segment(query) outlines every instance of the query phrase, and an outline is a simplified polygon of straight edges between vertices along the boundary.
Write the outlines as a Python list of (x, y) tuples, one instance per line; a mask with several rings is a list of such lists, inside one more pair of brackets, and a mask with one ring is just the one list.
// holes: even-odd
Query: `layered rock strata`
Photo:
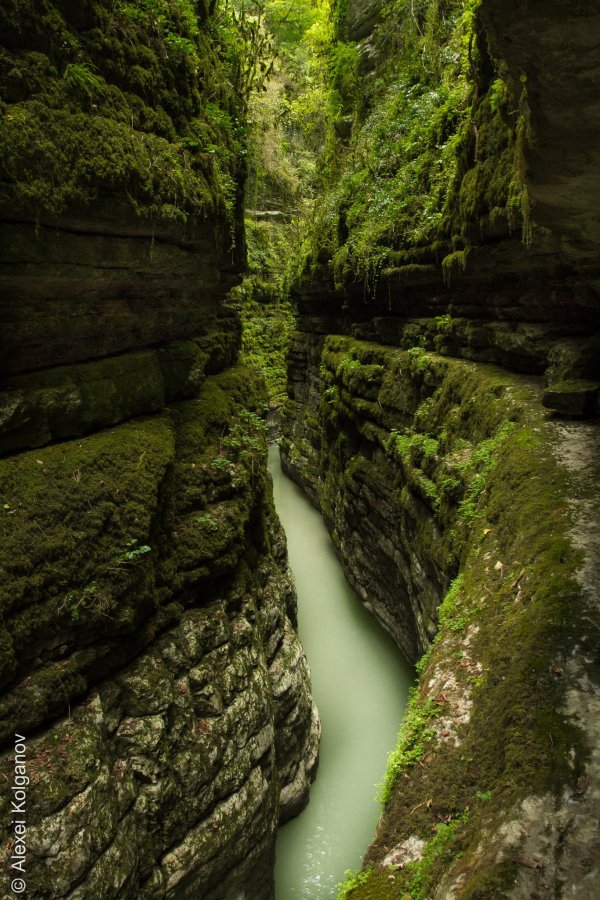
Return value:
[[(26, 737), (28, 786), (27, 827), (27, 892), (32, 896), (162, 897), (166, 896), (271, 897), (274, 838), (277, 823), (302, 807), (317, 759), (318, 721), (310, 695), (308, 670), (295, 633), (295, 595), (285, 557), (285, 544), (272, 509), (256, 395), (245, 369), (208, 377), (198, 397), (164, 411), (76, 440), (8, 457), (2, 462), (3, 534), (3, 773), (10, 780), (15, 730)], [(9, 796), (3, 795), (3, 819), (9, 835), (2, 854), (11, 856)]]
[(345, 79), (352, 89), (333, 84), (345, 103), (344, 135), (334, 128), (338, 161), (327, 195), (320, 207), (304, 272), (296, 287), (300, 330), (309, 332), (350, 334), (360, 339), (409, 348), (415, 346), (460, 358), (502, 365), (520, 373), (545, 375), (544, 405), (567, 416), (599, 415), (600, 282), (597, 261), (599, 185), (597, 175), (597, 117), (594, 112), (600, 77), (595, 54), (600, 26), (597, 6), (590, 1), (571, 5), (566, 15), (561, 3), (534, 4), (516, 18), (503, 0), (462, 3), (381, 4), (358, 2), (336, 4), (338, 39), (356, 43), (359, 71), (369, 47), (375, 59), (368, 73)]
[(286, 469), (323, 512), (349, 580), (420, 672), (382, 788), (383, 814), (360, 875), (347, 885), (352, 898), (595, 897), (600, 858), (594, 838), (600, 798), (597, 740), (599, 608), (595, 579), (598, 563), (597, 425), (587, 421), (600, 413), (597, 127), (594, 113), (600, 74), (595, 56), (600, 28), (596, 3), (531, 3), (516, 15), (503, 0), (377, 4), (366, 2), (335, 3), (337, 40), (359, 42), (343, 51), (351, 62), (343, 77), (331, 76), (344, 114), (331, 133), (338, 153), (324, 198), (318, 205), (303, 273), (296, 286), (299, 328), (290, 351), (289, 402), (283, 421), (282, 459)]
[(283, 424), (282, 459), (285, 468), (322, 510), (349, 581), (410, 660), (419, 661), (420, 678), (383, 789), (387, 805), (365, 862), (368, 872), (351, 897), (396, 897), (420, 887), (430, 897), (514, 897), (592, 895), (600, 861), (592, 835), (598, 811), (596, 708), (600, 690), (600, 675), (594, 650), (600, 625), (593, 573), (598, 565), (595, 465), (598, 427), (552, 420), (540, 405), (542, 379), (518, 376), (492, 366), (446, 358), (416, 348), (406, 351), (341, 335), (295, 334), (289, 368), (289, 402)]
[[(131, 3), (7, 2), (0, 11), (0, 317), (3, 323), (0, 369), (0, 762), (3, 783), (27, 780), (26, 834), (15, 823), (9, 790), (0, 792), (2, 893), (9, 893), (12, 863), (25, 848), (23, 868), (27, 896), (107, 898), (178, 897), (271, 899), (276, 825), (302, 809), (317, 762), (319, 722), (310, 694), (309, 671), (296, 634), (296, 600), (267, 472), (263, 389), (252, 373), (236, 365), (242, 327), (225, 300), (244, 267), (243, 200), (245, 167), (241, 143), (244, 109), (229, 52), (239, 37), (231, 21), (216, 16), (214, 3), (159, 3), (143, 13)], [(26, 774), (14, 770), (19, 755)]]

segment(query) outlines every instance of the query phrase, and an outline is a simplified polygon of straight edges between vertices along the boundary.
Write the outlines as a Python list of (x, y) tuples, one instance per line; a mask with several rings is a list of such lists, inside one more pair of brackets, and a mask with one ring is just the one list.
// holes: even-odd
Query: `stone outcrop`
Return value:
[[(352, 28), (364, 18), (373, 32), (370, 37), (357, 26), (358, 49), (369, 39), (379, 49), (378, 84), (370, 77), (359, 79), (346, 118), (352, 127), (339, 143), (341, 185), (324, 205), (305, 270), (297, 285), (298, 326), (305, 332), (340, 333), (406, 348), (417, 346), (457, 357), (502, 365), (520, 373), (546, 375), (545, 406), (575, 417), (598, 415), (600, 299), (600, 279), (597, 262), (597, 208), (599, 199), (595, 105), (600, 85), (595, 49), (600, 28), (597, 9), (591, 1), (571, 5), (567, 18), (560, 3), (534, 4), (516, 18), (502, 0), (483, 0), (466, 34), (465, 4), (394, 6), (377, 26), (371, 2), (339, 4), (342, 35), (353, 36)], [(434, 117), (423, 105), (437, 85), (430, 83), (438, 40), (442, 72), (448, 69), (447, 57), (458, 58), (459, 37), (469, 44), (467, 102), (434, 138), (413, 122)], [(384, 85), (405, 68), (408, 82), (421, 77), (413, 93), (415, 106), (398, 107), (395, 122)], [(446, 141), (456, 141), (459, 157), (438, 209), (435, 199), (436, 178), (444, 178)], [(403, 166), (410, 180), (414, 169), (427, 173), (416, 181), (413, 204), (396, 192)], [(424, 206), (438, 226), (428, 231), (419, 216)], [(408, 148), (401, 141), (408, 131), (414, 139)], [(588, 382), (585, 387), (563, 386), (574, 381)]]
[[(2, 698), (3, 774), (10, 780), (14, 731), (26, 736), (29, 785), (27, 815), (27, 883), (30, 896), (162, 897), (166, 896), (271, 897), (274, 837), (277, 824), (303, 807), (317, 758), (319, 724), (310, 695), (308, 670), (295, 631), (295, 595), (286, 562), (284, 541), (272, 509), (257, 402), (246, 370), (208, 376), (197, 398), (87, 437), (6, 458), (1, 465), (3, 509), (3, 694)], [(3, 795), (3, 817), (10, 836), (10, 797)], [(9, 839), (2, 850), (6, 860), (13, 844)]]
[[(0, 710), (4, 774), (9, 780), (15, 731), (26, 736), (29, 785), (27, 824), (27, 891), (31, 897), (238, 897), (264, 900), (272, 895), (274, 842), (277, 825), (303, 808), (317, 761), (319, 724), (310, 694), (309, 672), (295, 632), (295, 593), (287, 567), (284, 541), (273, 511), (266, 465), (262, 391), (246, 370), (233, 368), (240, 342), (240, 321), (223, 303), (233, 275), (208, 226), (156, 234), (113, 209), (112, 219), (64, 220), (59, 229), (8, 221), (2, 226), (8, 249), (2, 280), (7, 324), (0, 475), (2, 502), (2, 694)], [(8, 793), (3, 794), (4, 862), (14, 846)]]
[[(548, 418), (540, 404), (542, 381), (479, 363), (455, 360), (415, 348), (407, 351), (343, 336), (303, 333), (295, 335), (290, 357), (289, 402), (283, 423), (282, 460), (285, 468), (323, 512), (350, 583), (410, 660), (419, 661), (420, 681), (387, 775), (384, 813), (364, 863), (371, 875), (350, 896), (396, 897), (419, 879), (430, 897), (539, 896), (574, 890), (591, 899), (600, 859), (591, 837), (598, 812), (596, 709), (600, 679), (592, 648), (598, 637), (597, 590), (592, 586), (598, 561), (595, 468), (598, 427), (584, 423), (567, 425)], [(421, 860), (420, 876), (409, 863)]]
[(234, 362), (240, 343), (240, 322), (223, 307), (222, 299), (235, 277), (227, 258), (208, 226), (190, 222), (186, 229), (157, 229), (117, 206), (84, 219), (72, 213), (56, 225), (6, 219), (0, 226), (3, 263), (0, 278), (4, 349), (0, 387), (0, 433), (3, 449), (14, 451), (81, 434), (163, 408), (163, 404), (195, 395), (206, 375)]
[[(517, 14), (502, 0), (482, 0), (481, 4), (399, 4), (388, 7), (370, 37), (359, 30), (355, 39), (375, 46), (376, 72), (355, 89), (351, 133), (337, 134), (340, 159), (331, 190), (317, 210), (312, 249), (296, 288), (298, 327), (290, 350), (288, 394), (281, 447), (284, 466), (323, 513), (346, 573), (359, 595), (417, 667), (419, 675), (382, 788), (383, 813), (360, 875), (347, 895), (355, 898), (595, 897), (600, 859), (594, 835), (600, 809), (597, 719), (600, 678), (595, 650), (600, 628), (596, 575), (598, 564), (598, 352), (599, 305), (597, 250), (597, 122), (592, 120), (600, 80), (594, 53), (600, 31), (596, 4), (529, 4)], [(372, 8), (366, 3), (337, 4), (349, 25)], [(446, 80), (450, 69), (457, 85), (465, 78), (461, 103)], [(458, 152), (451, 166), (444, 151), (453, 143)]]
[[(237, 362), (242, 327), (225, 300), (245, 265), (241, 215), (244, 163), (232, 150), (232, 115), (241, 112), (209, 18), (214, 4), (170, 4), (151, 26), (132, 4), (96, 3), (6, 3), (2, 9), (0, 168), (0, 317), (3, 323), (0, 374), (0, 762), (3, 784), (14, 783), (16, 734), (21, 735), (27, 783), (26, 834), (15, 828), (10, 789), (0, 792), (2, 828), (0, 894), (10, 893), (12, 855), (25, 846), (24, 878), (28, 897), (271, 899), (276, 828), (305, 805), (318, 758), (319, 720), (312, 700), (307, 664), (296, 634), (296, 599), (267, 473), (264, 387)], [(205, 150), (216, 141), (221, 165)]]

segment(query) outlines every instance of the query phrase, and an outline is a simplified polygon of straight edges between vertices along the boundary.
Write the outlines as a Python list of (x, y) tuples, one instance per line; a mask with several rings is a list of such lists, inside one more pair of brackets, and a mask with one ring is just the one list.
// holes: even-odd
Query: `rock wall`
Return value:
[[(359, 71), (345, 81), (355, 86), (345, 97), (347, 134), (332, 133), (336, 164), (330, 163), (329, 184), (316, 215), (304, 271), (296, 286), (300, 330), (337, 333), (407, 348), (415, 346), (462, 358), (499, 364), (521, 373), (545, 375), (547, 407), (573, 416), (598, 414), (600, 309), (596, 241), (598, 191), (594, 103), (600, 84), (593, 50), (600, 28), (597, 9), (591, 1), (570, 6), (567, 18), (560, 4), (534, 5), (516, 18), (502, 0), (483, 0), (478, 4), (454, 0), (448, 3), (393, 4), (378, 13), (372, 2), (337, 3), (338, 38), (357, 41)], [(359, 70), (368, 47), (372, 62), (368, 72)]]
[(515, 375), (488, 365), (451, 359), (416, 348), (405, 351), (340, 335), (296, 334), (290, 358), (289, 402), (283, 425), (282, 458), (285, 468), (322, 510), (349, 581), (421, 674), (382, 788), (385, 809), (365, 861), (366, 873), (348, 896), (397, 898), (405, 892), (435, 898), (593, 896), (600, 860), (593, 835), (599, 809), (596, 709), (600, 695), (600, 672), (595, 651), (600, 622), (594, 575), (598, 564), (597, 467), (598, 426), (550, 419), (540, 404), (541, 379)]
[[(30, 896), (162, 897), (166, 896), (271, 897), (274, 837), (277, 823), (301, 809), (317, 759), (318, 721), (310, 696), (309, 675), (295, 632), (295, 595), (286, 562), (284, 541), (273, 512), (265, 458), (265, 440), (257, 410), (261, 401), (246, 370), (233, 369), (207, 378), (197, 398), (82, 438), (7, 457), (0, 463), (3, 505), (3, 621), (2, 770), (10, 782), (15, 731), (27, 737), (27, 889)], [(8, 838), (3, 849), (3, 880), (12, 848), (10, 798), (3, 794), (3, 819)]]
[(227, 66), (223, 35), (208, 3), (161, 4), (156, 21), (130, 4), (8, 2), (1, 10), (0, 101), (0, 314), (3, 324), (0, 370), (0, 766), (3, 784), (26, 788), (25, 813), (13, 810), (10, 788), (0, 791), (2, 895), (10, 893), (11, 879), (23, 875), (28, 897), (142, 898), (161, 897), (266, 900), (272, 897), (276, 826), (303, 808), (318, 759), (319, 719), (311, 697), (308, 667), (296, 634), (296, 600), (266, 466), (265, 392), (252, 373), (237, 365), (241, 324), (225, 300), (245, 264), (241, 214), (244, 168), (233, 117), (243, 114)]
[(599, 71), (593, 54), (600, 31), (597, 4), (529, 4), (517, 14), (504, 1), (393, 3), (379, 8), (366, 2), (336, 3), (336, 40), (359, 43), (338, 53), (356, 68), (333, 72), (331, 89), (341, 95), (344, 119), (333, 124), (324, 195), (317, 204), (303, 272), (296, 285), (298, 328), (290, 350), (288, 394), (281, 447), (284, 467), (322, 511), (350, 582), (418, 670), (418, 677), (382, 787), (383, 813), (360, 874), (346, 883), (346, 896), (356, 898), (596, 897), (600, 857), (594, 837), (600, 809), (597, 722), (600, 676), (596, 651), (600, 622), (595, 574), (598, 564), (598, 427), (592, 420), (599, 412), (596, 125), (593, 114)]
[[(262, 390), (246, 370), (233, 368), (240, 341), (240, 321), (223, 303), (233, 276), (207, 224), (150, 233), (148, 226), (115, 208), (65, 220), (59, 229), (5, 221), (4, 311), (7, 322), (0, 473), (2, 501), (2, 767), (10, 779), (15, 731), (28, 739), (27, 889), (30, 896), (186, 896), (266, 898), (272, 896), (274, 840), (277, 825), (303, 807), (317, 760), (319, 727), (304, 656), (295, 633), (295, 597), (267, 479)], [(4, 863), (15, 845), (8, 794), (3, 795)]]
[(87, 219), (73, 212), (62, 217), (61, 225), (12, 219), (7, 213), (0, 227), (3, 266), (0, 273), (1, 311), (4, 323), (0, 412), (0, 434), (4, 452), (38, 446), (112, 425), (134, 416), (156, 412), (167, 403), (196, 395), (206, 375), (234, 362), (240, 342), (240, 325), (233, 313), (223, 307), (223, 298), (236, 277), (210, 226), (192, 220), (183, 228), (154, 226), (117, 206), (87, 210)]

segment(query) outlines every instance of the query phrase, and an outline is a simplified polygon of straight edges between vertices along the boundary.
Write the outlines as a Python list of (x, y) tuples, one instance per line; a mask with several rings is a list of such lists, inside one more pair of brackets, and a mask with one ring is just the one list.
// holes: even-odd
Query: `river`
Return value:
[(323, 724), (319, 768), (306, 811), (280, 829), (277, 843), (276, 900), (326, 900), (337, 897), (336, 884), (343, 881), (345, 870), (360, 868), (363, 855), (374, 834), (380, 810), (374, 798), (385, 770), (387, 754), (395, 745), (398, 728), (414, 673), (392, 640), (365, 609), (347, 583), (322, 519), (297, 486), (281, 472), (277, 446), (269, 447), (269, 464), (274, 484), (275, 505), (287, 535), (289, 559), (298, 592), (299, 632), (311, 668), (313, 692)]

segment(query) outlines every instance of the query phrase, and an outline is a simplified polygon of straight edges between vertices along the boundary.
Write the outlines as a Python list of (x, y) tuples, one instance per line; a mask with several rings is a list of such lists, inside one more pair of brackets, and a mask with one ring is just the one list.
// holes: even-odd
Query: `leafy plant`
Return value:
[(410, 876), (406, 889), (405, 896), (409, 896), (414, 900), (427, 900), (430, 896), (428, 889), (428, 877), (433, 864), (442, 856), (455, 856), (454, 846), (459, 829), (465, 825), (468, 819), (468, 813), (464, 812), (449, 822), (435, 824), (435, 835), (428, 841), (424, 849), (422, 859), (407, 865), (406, 869)]
[(384, 805), (388, 802), (391, 796), (393, 787), (399, 775), (414, 765), (424, 755), (426, 746), (433, 734), (432, 730), (429, 726), (431, 719), (439, 714), (439, 706), (429, 698), (421, 699), (417, 690), (414, 686), (409, 692), (408, 702), (400, 728), (396, 749), (389, 754), (386, 771), (379, 793), (378, 799)]
[(338, 892), (338, 900), (343, 900), (349, 892), (358, 887), (367, 883), (373, 870), (369, 867), (368, 869), (355, 871), (350, 870), (346, 870), (344, 874), (345, 875), (343, 883), (336, 884), (336, 889)]
[(461, 630), (465, 627), (466, 622), (465, 618), (458, 613), (460, 596), (463, 586), (464, 580), (464, 576), (461, 572), (452, 582), (439, 608), (438, 612), (439, 628), (446, 627), (450, 630), (457, 632)]
[(485, 487), (490, 474), (496, 462), (498, 450), (507, 437), (517, 428), (514, 422), (508, 421), (502, 424), (495, 435), (481, 442), (474, 450), (470, 457), (460, 468), (467, 485), (465, 494), (459, 505), (459, 519), (470, 526), (477, 516), (477, 507), (479, 498)]
[(135, 546), (139, 543), (137, 539), (132, 539), (126, 543), (130, 549), (124, 552), (122, 559), (125, 561), (134, 561), (151, 552), (151, 547), (148, 545)]
[(219, 530), (219, 526), (218, 523), (210, 512), (206, 512), (195, 516), (194, 520), (197, 525), (211, 532), (215, 532)]
[(69, 63), (66, 67), (63, 76), (64, 80), (73, 88), (79, 89), (89, 97), (92, 97), (106, 93), (107, 88), (106, 82), (92, 71), (85, 65), (77, 63)]
[(72, 621), (76, 622), (80, 620), (82, 612), (88, 610), (96, 617), (109, 617), (108, 611), (113, 604), (112, 598), (101, 589), (96, 581), (93, 581), (80, 590), (69, 592), (65, 597), (62, 603), (58, 608), (58, 613), (67, 608)]

